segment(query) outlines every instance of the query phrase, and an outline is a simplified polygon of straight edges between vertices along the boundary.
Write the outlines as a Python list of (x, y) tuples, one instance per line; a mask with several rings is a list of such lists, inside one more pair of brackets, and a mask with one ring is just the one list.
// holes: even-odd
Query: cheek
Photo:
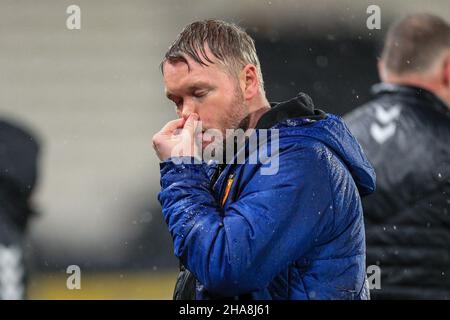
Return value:
[(226, 115), (224, 101), (226, 99), (220, 99), (216, 97), (210, 99), (202, 105), (199, 106), (198, 111), (200, 118), (205, 124), (209, 124), (213, 125), (221, 122), (221, 119)]
[(230, 90), (224, 90), (224, 91), (212, 93), (210, 97), (206, 100), (204, 104), (199, 105), (197, 110), (205, 128), (213, 128), (220, 129), (225, 126), (230, 125), (230, 121), (235, 117), (237, 105), (236, 107), (235, 91), (227, 92)]

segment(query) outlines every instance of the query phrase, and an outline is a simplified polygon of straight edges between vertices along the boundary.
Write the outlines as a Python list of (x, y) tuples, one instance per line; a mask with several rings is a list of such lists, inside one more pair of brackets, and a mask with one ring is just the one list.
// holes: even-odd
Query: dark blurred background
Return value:
[[(318, 108), (341, 115), (370, 99), (370, 86), (378, 81), (376, 69), (377, 58), (387, 26), (394, 20), (409, 12), (431, 12), (449, 19), (449, 1), (367, 1), (333, 0), (307, 1), (300, 0), (258, 1), (193, 1), (118, 1), (1, 0), (0, 7), (0, 117), (20, 123), (36, 133), (42, 143), (39, 184), (33, 202), (38, 214), (31, 222), (27, 239), (27, 257), (31, 266), (29, 296), (35, 298), (170, 298), (177, 271), (177, 261), (173, 256), (171, 241), (156, 198), (159, 187), (159, 166), (151, 146), (151, 136), (175, 115), (173, 107), (164, 97), (162, 79), (158, 67), (164, 52), (184, 25), (198, 19), (217, 18), (238, 23), (254, 37), (261, 62), (269, 101), (279, 101), (291, 98), (299, 91), (309, 93)], [(82, 290), (66, 290), (66, 267), (78, 264), (82, 271)], [(68, 30), (65, 23), (67, 18), (66, 9), (71, 3), (81, 7), (81, 30)], [(366, 11), (370, 3), (381, 7), (381, 30), (367, 30), (366, 21), (369, 15)]]

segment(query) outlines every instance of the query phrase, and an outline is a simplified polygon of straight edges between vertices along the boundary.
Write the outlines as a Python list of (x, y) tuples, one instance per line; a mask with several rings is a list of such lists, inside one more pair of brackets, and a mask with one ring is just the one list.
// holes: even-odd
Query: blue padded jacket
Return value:
[[(322, 119), (314, 120), (309, 117), (287, 118), (270, 126), (278, 132), (278, 152), (273, 152), (265, 163), (250, 163), (248, 156), (243, 164), (227, 164), (213, 185), (210, 181), (217, 168), (217, 164), (174, 164), (173, 158), (161, 163), (161, 191), (158, 197), (161, 204), (164, 217), (173, 239), (174, 251), (184, 265), (197, 278), (196, 299), (243, 297), (255, 299), (369, 299), (366, 281), (364, 222), (360, 196), (373, 192), (375, 187), (375, 173), (358, 143), (338, 116), (327, 114)], [(278, 163), (275, 173), (263, 174), (263, 168), (268, 168)], [(274, 143), (268, 133), (267, 150)], [(262, 129), (255, 130), (258, 137)]]

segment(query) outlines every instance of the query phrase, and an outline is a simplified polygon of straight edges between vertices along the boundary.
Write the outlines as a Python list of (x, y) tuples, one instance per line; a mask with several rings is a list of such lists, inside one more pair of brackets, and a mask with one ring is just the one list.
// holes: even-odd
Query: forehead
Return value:
[(163, 66), (163, 74), (166, 91), (174, 91), (178, 89), (181, 89), (185, 86), (189, 86), (196, 82), (200, 82), (213, 83), (226, 81), (229, 77), (229, 75), (220, 61), (216, 58), (207, 52), (209, 59), (214, 63), (204, 62), (208, 65), (202, 65), (198, 63), (189, 56), (185, 55), (184, 57), (186, 61), (181, 60), (172, 62), (170, 61), (166, 61)]

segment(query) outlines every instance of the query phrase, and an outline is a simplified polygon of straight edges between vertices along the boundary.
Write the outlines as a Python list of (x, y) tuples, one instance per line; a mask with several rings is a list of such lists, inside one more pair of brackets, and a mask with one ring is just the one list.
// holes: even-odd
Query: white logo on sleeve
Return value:
[(0, 300), (18, 300), (23, 298), (24, 293), (24, 289), (23, 285), (22, 280), (24, 274), (24, 270), (22, 264), (22, 253), (20, 248), (12, 246), (11, 247), (7, 247), (0, 245)]
[(397, 125), (395, 121), (397, 120), (400, 115), (401, 111), (401, 107), (397, 105), (393, 106), (389, 110), (385, 110), (381, 105), (375, 105), (375, 114), (376, 122), (372, 123), (370, 127), (370, 134), (379, 144), (383, 144), (387, 140), (392, 137), (395, 133)]

